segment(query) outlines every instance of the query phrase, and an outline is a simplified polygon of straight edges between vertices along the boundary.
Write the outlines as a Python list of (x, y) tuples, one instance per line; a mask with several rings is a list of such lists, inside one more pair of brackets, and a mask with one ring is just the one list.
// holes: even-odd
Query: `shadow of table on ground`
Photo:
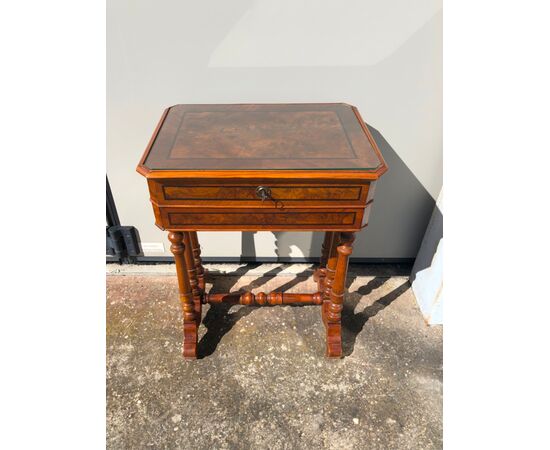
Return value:
[[(375, 301), (369, 306), (355, 314), (355, 309), (362, 298), (376, 289), (380, 288), (390, 278), (384, 277), (375, 277), (356, 290), (348, 293), (345, 299), (342, 312), (342, 340), (344, 357), (349, 356), (353, 353), (357, 337), (364, 327), (368, 320), (390, 305), (394, 301), (410, 288), (410, 284), (407, 279), (398, 287)], [(352, 280), (349, 283), (351, 286)]]
[[(375, 301), (369, 306), (359, 312), (354, 311), (362, 298), (385, 284), (389, 277), (374, 277), (365, 284), (347, 294), (342, 311), (342, 333), (344, 357), (349, 356), (353, 353), (357, 337), (369, 319), (377, 314), (388, 306), (410, 288), (410, 284), (407, 279), (395, 289)], [(208, 329), (198, 343), (198, 358), (204, 358), (212, 355), (225, 335), (233, 328), (238, 321), (255, 310), (259, 306), (243, 306), (230, 313), (232, 304), (212, 304), (201, 322)], [(239, 279), (247, 273), (257, 268), (261, 264), (251, 264), (237, 269), (237, 270), (217, 279), (210, 292), (212, 293), (227, 292)], [(257, 289), (274, 278), (284, 269), (281, 265), (268, 271), (251, 281), (248, 285), (240, 287), (237, 292), (243, 292)], [(277, 292), (286, 292), (298, 284), (307, 280), (311, 273), (311, 268), (307, 268), (275, 290)], [(351, 286), (354, 281), (354, 277), (349, 279), (347, 285)], [(303, 307), (303, 305), (288, 305), (294, 307)]]
[[(202, 320), (202, 324), (207, 328), (207, 333), (199, 340), (197, 350), (198, 354), (198, 358), (203, 358), (211, 355), (216, 349), (224, 335), (228, 333), (241, 318), (246, 317), (259, 306), (244, 306), (233, 312), (229, 312), (233, 305), (221, 303), (222, 304), (211, 305), (208, 311)], [(251, 281), (248, 285), (240, 287), (236, 292), (242, 292), (251, 291), (260, 287), (276, 277), (280, 272), (284, 270), (284, 266), (278, 266), (268, 271)], [(295, 277), (276, 289), (275, 292), (284, 292), (289, 290), (293, 287), (307, 279), (311, 272), (311, 267), (299, 273)], [(215, 283), (209, 293), (228, 292), (229, 284), (234, 285), (238, 280), (231, 272), (227, 277), (225, 283)], [(252, 264), (238, 270), (238, 277), (242, 276), (246, 273), (258, 267), (261, 264)], [(268, 304), (261, 307), (271, 307)]]

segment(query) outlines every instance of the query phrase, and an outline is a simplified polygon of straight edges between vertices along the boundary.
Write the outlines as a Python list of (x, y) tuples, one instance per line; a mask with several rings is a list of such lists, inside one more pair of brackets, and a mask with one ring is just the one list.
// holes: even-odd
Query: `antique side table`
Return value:
[[(137, 168), (138, 173), (146, 176), (157, 227), (168, 231), (175, 260), (183, 315), (183, 355), (187, 358), (197, 358), (197, 333), (201, 320), (201, 304), (232, 303), (248, 305), (307, 304), (320, 305), (322, 319), (326, 329), (326, 356), (342, 357), (341, 316), (348, 262), (355, 233), (367, 225), (376, 180), (388, 169), (379, 150), (356, 108), (346, 104), (242, 104), (238, 105), (177, 105), (166, 109)], [(253, 294), (249, 292), (210, 294), (205, 292), (205, 272), (202, 266), (197, 231), (216, 231), (324, 231), (325, 235), (319, 267), (314, 275), (319, 290), (314, 293), (295, 294), (279, 292)]]

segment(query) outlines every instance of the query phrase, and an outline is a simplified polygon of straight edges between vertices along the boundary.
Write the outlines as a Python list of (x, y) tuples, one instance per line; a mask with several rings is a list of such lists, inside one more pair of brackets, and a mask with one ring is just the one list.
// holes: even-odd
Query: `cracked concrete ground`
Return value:
[[(122, 270), (123, 275), (113, 275), (119, 266), (111, 265), (107, 279), (107, 447), (111, 449), (365, 449), (442, 449), (442, 328), (426, 326), (405, 276), (392, 276), (382, 269), (373, 274), (368, 266), (351, 266), (343, 318), (344, 358), (337, 361), (324, 358), (324, 331), (318, 306), (290, 307), (205, 306), (199, 338), (199, 360), (185, 361), (181, 356), (181, 319), (176, 280), (169, 265), (166, 272), (157, 269), (146, 275), (132, 275), (132, 270)], [(309, 265), (256, 265), (206, 265), (211, 272), (207, 288), (217, 293), (249, 288), (254, 292), (282, 289), (288, 292), (313, 292), (316, 288)]]

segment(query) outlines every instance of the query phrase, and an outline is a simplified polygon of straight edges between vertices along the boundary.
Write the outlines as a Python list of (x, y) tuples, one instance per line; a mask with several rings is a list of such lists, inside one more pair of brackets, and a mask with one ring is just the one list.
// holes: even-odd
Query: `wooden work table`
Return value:
[[(197, 358), (197, 330), (201, 323), (201, 304), (231, 303), (248, 305), (307, 304), (320, 305), (326, 332), (326, 356), (342, 357), (341, 317), (348, 263), (355, 233), (367, 225), (376, 181), (388, 169), (374, 140), (355, 107), (341, 104), (252, 104), (230, 105), (175, 105), (165, 111), (136, 170), (147, 179), (157, 227), (168, 231), (175, 260), (182, 306), (184, 335), (183, 354), (186, 358)], [(202, 266), (197, 231), (324, 231), (325, 235), (319, 267), (314, 275), (319, 290), (313, 293), (293, 294), (278, 292), (253, 294), (249, 292), (211, 294), (205, 293), (205, 272)]]

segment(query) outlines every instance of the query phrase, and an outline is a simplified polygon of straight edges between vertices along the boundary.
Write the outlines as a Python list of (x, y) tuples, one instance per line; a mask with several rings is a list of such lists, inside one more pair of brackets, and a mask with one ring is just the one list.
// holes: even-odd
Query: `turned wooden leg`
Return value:
[(334, 232), (325, 232), (324, 240), (322, 246), (321, 251), (321, 255), (319, 267), (314, 273), (314, 280), (317, 282), (319, 291), (322, 291), (323, 289), (324, 280), (326, 276), (326, 268), (332, 243)]
[(195, 259), (193, 253), (192, 240), (189, 232), (183, 232), (183, 243), (185, 247), (185, 261), (189, 278), (191, 290), (193, 295), (196, 322), (199, 327), (202, 314), (202, 302), (201, 300), (203, 292), (199, 285), (197, 274), (197, 268), (195, 264)]
[(335, 273), (330, 292), (330, 300), (326, 314), (326, 323), (327, 339), (326, 356), (331, 357), (342, 357), (341, 320), (341, 313), (343, 306), (349, 256), (352, 254), (352, 245), (355, 237), (353, 233), (343, 232), (340, 237), (340, 244), (337, 248), (337, 260)]
[(330, 297), (331, 287), (334, 279), (338, 255), (336, 249), (340, 241), (340, 232), (332, 232), (328, 233), (330, 237), (328, 243), (327, 260), (325, 268), (325, 275), (322, 281), (322, 285), (319, 290), (323, 293), (322, 316), (323, 322), (327, 327), (327, 314), (330, 301)]
[(185, 258), (185, 245), (183, 241), (185, 235), (181, 232), (170, 232), (168, 236), (171, 243), (170, 250), (174, 255), (176, 266), (179, 289), (179, 294), (183, 312), (183, 327), (184, 331), (183, 348), (183, 357), (195, 360), (196, 356), (198, 323), (195, 312), (193, 295)]
[(188, 233), (190, 235), (192, 251), (194, 259), (194, 265), (196, 269), (197, 273), (198, 285), (203, 292), (205, 288), (205, 270), (202, 265), (201, 253), (200, 246), (198, 239), (198, 235), (196, 231), (192, 231)]

